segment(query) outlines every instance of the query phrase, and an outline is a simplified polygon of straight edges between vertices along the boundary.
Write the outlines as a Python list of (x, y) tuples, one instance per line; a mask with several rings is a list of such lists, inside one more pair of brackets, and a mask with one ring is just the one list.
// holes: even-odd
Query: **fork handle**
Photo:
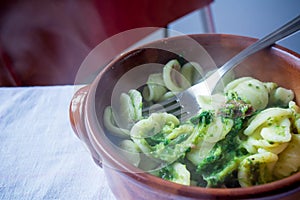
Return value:
[[(300, 15), (299, 15), (281, 27), (257, 41), (239, 53), (229, 60), (221, 67), (217, 70), (219, 78), (219, 79), (223, 77), (225, 73), (232, 69), (240, 63), (246, 58), (250, 55), (260, 50), (273, 44), (281, 39), (282, 39), (292, 34), (300, 29)], [(213, 88), (214, 88), (218, 82), (212, 87)]]

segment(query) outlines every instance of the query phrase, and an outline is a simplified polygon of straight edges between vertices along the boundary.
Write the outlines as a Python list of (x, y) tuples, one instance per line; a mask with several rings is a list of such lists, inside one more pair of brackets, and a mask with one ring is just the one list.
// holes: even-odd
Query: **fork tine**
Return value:
[(169, 104), (173, 104), (173, 102), (178, 102), (178, 100), (177, 96), (172, 96), (174, 97), (171, 97), (163, 101), (157, 103), (163, 106), (165, 106)]
[(160, 112), (166, 112), (172, 114), (178, 118), (181, 119), (187, 118), (189, 114), (189, 112), (183, 110), (183, 108), (180, 103), (178, 98), (174, 96), (166, 100), (150, 106), (143, 108), (142, 113), (143, 111), (143, 115), (148, 115), (155, 112), (157, 113)]
[(181, 110), (178, 110), (174, 112), (170, 113), (172, 114), (182, 121), (186, 121), (186, 120), (190, 119), (191, 115), (191, 113), (183, 110), (184, 109), (179, 109)]
[(183, 114), (181, 109), (179, 110), (178, 110), (174, 112), (172, 112), (172, 114), (179, 118), (180, 118), (182, 114)]
[[(162, 108), (168, 105), (172, 105), (178, 103), (178, 100), (176, 96), (174, 96), (172, 97), (167, 99), (163, 101), (159, 102), (158, 103), (151, 106), (144, 107), (142, 110), (143, 113), (148, 112), (151, 110), (157, 110), (161, 110), (165, 108)], [(155, 107), (157, 104), (157, 108), (155, 109)]]
[(185, 113), (181, 113), (181, 115), (177, 117), (181, 120), (179, 121), (185, 121), (189, 119), (191, 118), (189, 117), (191, 117), (189, 112), (183, 112)]
[(164, 109), (165, 112), (172, 112), (172, 115), (175, 111), (180, 110), (181, 110), (182, 106), (181, 106), (179, 101), (177, 101), (172, 104), (165, 106)]

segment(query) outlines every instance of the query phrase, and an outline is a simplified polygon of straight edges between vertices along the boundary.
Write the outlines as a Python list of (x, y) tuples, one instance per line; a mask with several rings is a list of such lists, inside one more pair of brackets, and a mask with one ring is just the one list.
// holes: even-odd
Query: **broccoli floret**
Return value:
[(200, 113), (200, 114), (196, 116), (191, 118), (190, 121), (191, 123), (195, 125), (200, 124), (208, 125), (209, 124), (213, 121), (213, 113), (210, 111), (204, 111)]
[(167, 165), (169, 166), (163, 167), (163, 168), (159, 170), (158, 175), (160, 177), (166, 180), (172, 180), (174, 177), (174, 167), (173, 169), (172, 165)]

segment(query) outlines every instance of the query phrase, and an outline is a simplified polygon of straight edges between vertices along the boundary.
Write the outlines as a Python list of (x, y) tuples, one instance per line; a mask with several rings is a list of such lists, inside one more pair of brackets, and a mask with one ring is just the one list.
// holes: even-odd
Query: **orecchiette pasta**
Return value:
[(180, 123), (178, 119), (174, 116), (170, 114), (164, 113), (153, 113), (149, 118), (140, 120), (140, 121), (135, 124), (132, 128), (130, 134), (132, 138), (137, 139), (142, 139), (150, 137), (157, 134), (158, 133), (166, 126), (170, 126), (173, 128), (170, 128), (171, 130)]
[(189, 83), (194, 84), (201, 79), (202, 76), (204, 72), (203, 71), (203, 70), (199, 64), (194, 62), (189, 62), (185, 64), (184, 64), (181, 69), (181, 73), (186, 79)]
[(174, 169), (173, 173), (174, 173), (173, 177), (171, 181), (185, 185), (190, 185), (190, 173), (186, 168), (186, 166), (180, 163), (177, 162), (172, 165)]
[(300, 133), (300, 107), (296, 105), (297, 104), (293, 101), (289, 102), (289, 107), (291, 110), (293, 114), (292, 117), (292, 128), (296, 130), (297, 133)]
[(291, 132), (290, 128), (291, 124), (289, 119), (288, 118), (284, 118), (275, 123), (274, 122), (267, 127), (262, 128), (261, 130), (261, 134), (262, 138), (270, 143), (280, 143), (289, 142), (291, 138)]
[(206, 110), (217, 110), (224, 104), (226, 100), (224, 96), (225, 95), (217, 94), (213, 94), (215, 95), (207, 96), (199, 95), (197, 99), (198, 102), (201, 108), (201, 109)]
[[(279, 86), (273, 82), (263, 82), (252, 77), (242, 77), (228, 83), (222, 91), (211, 96), (198, 96), (197, 99), (201, 109), (197, 115), (184, 122), (180, 122), (178, 118), (173, 115), (164, 112), (160, 113), (142, 113), (142, 105), (157, 105), (161, 101), (172, 96), (196, 83), (204, 77), (202, 68), (195, 62), (181, 63), (177, 60), (171, 60), (164, 67), (162, 72), (149, 75), (146, 85), (141, 93), (134, 88), (127, 93), (120, 94), (120, 106), (114, 109), (110, 105), (105, 109), (103, 122), (105, 127), (112, 135), (117, 136), (118, 148), (127, 161), (144, 170), (167, 180), (186, 185), (195, 185), (203, 187), (247, 187), (266, 183), (286, 177), (300, 170), (300, 107), (293, 101), (294, 95), (293, 91)], [(226, 79), (230, 79), (233, 77), (231, 73)]]
[(142, 97), (140, 93), (136, 90), (131, 90), (127, 93), (129, 94), (122, 93), (120, 97), (120, 109), (119, 114), (120, 116), (117, 121), (119, 126), (126, 129), (130, 129), (134, 124), (136, 122), (141, 119), (142, 119)]
[[(253, 135), (249, 137), (248, 138), (243, 144), (243, 145), (247, 150), (249, 153), (253, 153), (254, 154), (258, 152), (258, 149), (264, 149), (269, 152), (271, 152), (275, 154), (279, 154), (280, 153), (287, 147), (289, 143), (285, 142), (286, 143), (281, 143), (277, 142), (277, 143), (266, 141), (268, 140), (263, 139), (260, 137), (252, 137), (255, 135)], [(258, 131), (258, 133), (257, 136), (259, 133)]]
[(121, 154), (124, 155), (125, 159), (131, 163), (135, 166), (138, 166), (140, 162), (141, 158), (140, 157), (140, 151), (139, 147), (131, 140), (128, 139), (124, 140), (123, 140), (119, 143), (120, 151)]
[(290, 143), (286, 149), (280, 154), (279, 155), (279, 159), (277, 163), (275, 164), (274, 173), (275, 176), (280, 179), (288, 176), (296, 172), (300, 169), (300, 156), (299, 158), (300, 152), (300, 134), (292, 134), (292, 138)]
[(231, 129), (233, 125), (233, 121), (229, 119), (225, 119), (225, 121), (221, 121), (223, 120), (219, 117), (216, 117), (210, 124), (209, 126), (205, 126), (200, 129), (197, 130), (201, 132), (202, 137), (198, 138), (197, 145), (192, 148), (190, 152), (188, 152), (186, 156), (190, 161), (196, 165), (197, 165), (206, 157), (209, 152), (217, 142), (225, 138), (225, 137)]
[(288, 89), (280, 87), (278, 87), (270, 91), (270, 95), (269, 106), (278, 106), (287, 107), (290, 101), (292, 101), (294, 98), (294, 94), (292, 90), (288, 90)]
[(262, 82), (256, 79), (249, 77), (244, 77), (235, 80), (229, 83), (224, 89), (225, 93), (233, 93), (231, 92), (237, 93), (239, 97), (240, 97), (245, 101), (250, 103), (255, 109), (260, 110), (264, 109), (267, 106), (269, 97), (268, 91)]
[(240, 163), (238, 171), (238, 178), (239, 182), (242, 187), (247, 187), (255, 185), (263, 184), (272, 181), (272, 175), (273, 169), (277, 160), (278, 160), (278, 156), (277, 155), (270, 152), (262, 152), (250, 156), (246, 158)]
[(120, 126), (117, 126), (113, 116), (112, 109), (110, 106), (106, 108), (104, 112), (104, 125), (108, 130), (110, 133), (116, 136), (124, 138), (129, 138), (129, 130), (121, 128), (118, 127)]
[(163, 80), (162, 73), (158, 73), (154, 74), (151, 74), (148, 79), (147, 84), (147, 85), (143, 90), (143, 96), (146, 101), (159, 101), (162, 97), (167, 91), (167, 89)]
[(188, 124), (177, 127), (179, 124), (179, 120), (175, 116), (165, 113), (152, 113), (149, 118), (141, 120), (134, 125), (131, 130), (130, 133), (132, 139), (146, 155), (155, 158), (163, 160), (161, 161), (173, 162), (181, 156), (190, 148), (195, 137), (193, 137), (194, 127)]
[(279, 108), (269, 108), (265, 110), (264, 110), (257, 115), (255, 116), (248, 126), (244, 131), (245, 136), (246, 135), (250, 135), (255, 132), (255, 128), (256, 129), (260, 126), (265, 124), (266, 125), (270, 124), (271, 125), (275, 123), (276, 125), (276, 121), (281, 120), (279, 119), (291, 117), (292, 113), (291, 110), (287, 109)]
[(170, 90), (175, 92), (179, 92), (184, 90), (191, 86), (191, 84), (180, 72), (181, 67), (179, 62), (176, 60), (172, 60), (168, 62), (163, 69), (163, 77), (166, 87)]

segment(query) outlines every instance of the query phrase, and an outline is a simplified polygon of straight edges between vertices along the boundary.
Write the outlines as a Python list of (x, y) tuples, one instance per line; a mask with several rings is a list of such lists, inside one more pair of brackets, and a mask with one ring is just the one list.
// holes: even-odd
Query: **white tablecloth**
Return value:
[(95, 164), (85, 146), (75, 135), (70, 125), (68, 112), (69, 104), (74, 93), (74, 86), (48, 86), (46, 87), (4, 88), (0, 88), (0, 194), (0, 199), (34, 200), (47, 199), (81, 200), (90, 199), (97, 199), (110, 200), (114, 198), (108, 186), (102, 169)]

